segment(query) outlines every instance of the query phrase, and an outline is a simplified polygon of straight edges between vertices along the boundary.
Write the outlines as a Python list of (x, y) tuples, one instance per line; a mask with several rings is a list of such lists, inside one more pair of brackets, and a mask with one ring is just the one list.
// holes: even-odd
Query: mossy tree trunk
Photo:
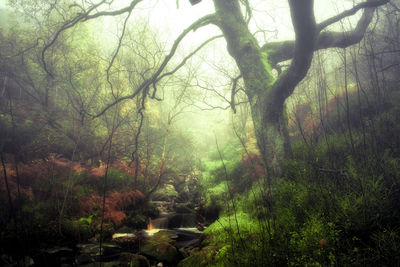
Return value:
[[(374, 9), (378, 6), (388, 2), (387, 0), (377, 1), (368, 0), (336, 16), (317, 24), (313, 12), (314, 0), (288, 0), (296, 39), (292, 41), (269, 43), (260, 46), (248, 27), (248, 23), (245, 19), (242, 11), (249, 7), (248, 5), (240, 6), (240, 2), (248, 3), (248, 1), (230, 0), (214, 0), (216, 15), (215, 23), (222, 31), (226, 40), (228, 52), (234, 59), (241, 73), (245, 87), (245, 91), (249, 99), (258, 146), (262, 155), (268, 181), (281, 176), (283, 159), (288, 155), (289, 149), (287, 130), (287, 123), (285, 117), (284, 102), (292, 94), (295, 87), (305, 76), (310, 67), (314, 51), (332, 47), (345, 47), (360, 42), (373, 16)], [(352, 31), (343, 33), (322, 31), (328, 26), (356, 13), (360, 9), (364, 10), (356, 28)], [(278, 67), (277, 63), (291, 59), (290, 66), (275, 79), (272, 74), (272, 69)]]

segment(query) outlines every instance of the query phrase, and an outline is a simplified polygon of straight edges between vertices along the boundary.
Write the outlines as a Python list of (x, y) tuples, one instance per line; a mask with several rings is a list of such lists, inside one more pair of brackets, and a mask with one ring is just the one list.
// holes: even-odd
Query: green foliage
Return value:
[(125, 173), (113, 168), (110, 168), (108, 172), (107, 179), (107, 186), (109, 191), (118, 190), (124, 188), (131, 188), (133, 185), (134, 180), (133, 177), (129, 174)]
[[(80, 243), (81, 242), (86, 242), (95, 235), (95, 229), (93, 225), (92, 224), (92, 219), (93, 215), (92, 215), (87, 218), (71, 219), (65, 219), (62, 224), (62, 233), (68, 238)], [(88, 222), (90, 219), (90, 223)]]
[[(206, 230), (208, 236), (206, 244), (212, 245), (216, 251), (208, 264), (212, 266), (374, 266), (383, 262), (389, 266), (396, 265), (399, 254), (398, 240), (399, 236), (398, 225), (400, 221), (400, 210), (396, 204), (400, 198), (399, 181), (399, 161), (392, 150), (387, 149), (379, 159), (370, 154), (362, 155), (353, 153), (347, 135), (335, 134), (309, 148), (300, 142), (293, 146), (293, 157), (285, 162), (285, 177), (274, 182), (270, 188), (260, 181), (252, 185), (249, 190), (239, 194), (231, 195), (227, 192), (227, 182), (211, 183), (206, 192), (208, 202), (215, 198), (221, 200), (225, 191), (222, 216)], [(354, 146), (361, 151), (363, 145), (361, 133), (353, 132)], [(198, 252), (192, 259), (202, 255)], [(228, 184), (233, 187), (231, 179)], [(212, 182), (214, 177), (208, 177)], [(203, 254), (203, 260), (208, 258)], [(236, 208), (234, 213), (233, 202)]]
[(139, 213), (128, 213), (128, 216), (124, 219), (122, 220), (121, 224), (130, 228), (135, 229), (145, 229), (147, 228), (148, 220), (149, 217)]
[(88, 216), (90, 217), (84, 218), (86, 217), (82, 217), (78, 220), (81, 222), (85, 222), (89, 225), (92, 223), (93, 215)]
[(218, 247), (212, 246), (206, 246), (206, 247), (197, 252), (194, 253), (188, 257), (183, 260), (179, 262), (178, 267), (191, 267), (196, 266), (200, 267), (213, 266), (217, 267), (220, 266), (227, 266), (225, 265), (224, 264), (224, 259), (229, 256), (222, 252), (226, 251), (224, 250), (217, 256), (219, 252)]
[(212, 244), (228, 243), (231, 236), (234, 235), (239, 235), (242, 233), (246, 233), (245, 235), (250, 233), (254, 233), (256, 228), (255, 225), (257, 225), (257, 221), (252, 218), (248, 213), (240, 212), (235, 214), (222, 216), (205, 230), (205, 233), (213, 237), (211, 243)]
[(340, 231), (336, 229), (333, 223), (325, 223), (323, 216), (315, 214), (305, 222), (299, 230), (292, 233), (290, 240), (290, 249), (294, 252), (294, 256), (288, 260), (288, 265), (293, 266), (336, 266), (335, 251), (339, 238)]
[(392, 229), (386, 229), (386, 228), (376, 232), (372, 234), (372, 240), (375, 246), (375, 256), (374, 260), (376, 264), (383, 264), (387, 266), (395, 266), (399, 264), (400, 260), (400, 232), (398, 228)]

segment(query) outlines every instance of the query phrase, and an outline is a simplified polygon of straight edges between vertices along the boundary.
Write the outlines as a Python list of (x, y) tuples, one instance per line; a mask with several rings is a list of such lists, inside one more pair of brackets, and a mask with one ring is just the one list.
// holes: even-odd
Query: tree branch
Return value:
[(352, 8), (341, 13), (322, 22), (318, 24), (317, 28), (318, 32), (322, 31), (325, 28), (345, 18), (353, 15), (359, 11), (360, 9), (369, 8), (374, 8), (380, 6), (389, 2), (391, 0), (377, 0), (373, 1), (369, 0), (367, 2), (363, 2), (356, 5)]
[(73, 27), (80, 22), (84, 22), (98, 17), (105, 16), (114, 16), (123, 14), (127, 12), (131, 13), (135, 6), (143, 0), (133, 0), (129, 6), (118, 10), (110, 11), (106, 11), (100, 12), (90, 15), (91, 12), (99, 7), (107, 1), (104, 0), (96, 4), (91, 7), (86, 11), (82, 13), (77, 13), (77, 15), (71, 19), (65, 22), (61, 27), (54, 35), (50, 42), (45, 45), (42, 51), (41, 56), (41, 60), (45, 71), (52, 79), (54, 76), (48, 68), (45, 58), (46, 51), (52, 46), (53, 46), (56, 41), (62, 32), (68, 29)]
[(273, 121), (277, 121), (282, 111), (281, 109), (282, 105), (286, 99), (293, 91), (295, 87), (305, 76), (311, 64), (316, 36), (316, 24), (313, 10), (314, 0), (289, 0), (291, 15), (296, 37), (296, 41), (294, 47), (294, 54), (293, 59), (288, 69), (280, 75), (277, 81), (276, 81), (266, 99), (268, 109), (276, 108), (276, 110), (270, 113)]
[[(338, 47), (343, 48), (358, 43), (362, 38), (368, 26), (372, 19), (374, 10), (379, 6), (383, 5), (389, 2), (389, 0), (369, 0), (359, 4), (350, 9), (343, 12), (318, 24), (316, 30), (319, 35), (316, 42), (315, 50)], [(277, 63), (292, 59), (294, 57), (295, 49), (295, 43), (294, 39), (289, 41), (266, 43), (261, 49), (261, 50), (268, 53), (271, 65), (275, 66)], [(364, 12), (357, 24), (356, 28), (354, 30), (345, 32), (331, 32), (333, 31), (320, 32), (328, 26), (333, 24), (345, 18), (353, 15), (363, 8)]]
[[(111, 103), (104, 108), (98, 114), (93, 116), (93, 118), (97, 118), (101, 116), (109, 109), (115, 105), (121, 102), (126, 100), (135, 98), (141, 91), (152, 86), (156, 82), (160, 81), (159, 77), (175, 53), (180, 43), (187, 34), (193, 30), (194, 31), (201, 27), (205, 26), (212, 23), (215, 23), (215, 17), (212, 13), (211, 15), (207, 15), (201, 18), (192, 24), (186, 29), (181, 33), (175, 41), (171, 49), (169, 54), (165, 57), (163, 61), (156, 71), (150, 78), (143, 81), (141, 85), (139, 85), (135, 92), (129, 95), (116, 99)], [(202, 47), (211, 40), (213, 40), (217, 37), (213, 37), (202, 44), (200, 48)], [(187, 61), (187, 58), (183, 59)]]
[(108, 67), (106, 71), (106, 78), (111, 90), (111, 92), (114, 98), (116, 98), (115, 93), (114, 95), (113, 85), (110, 79), (110, 71), (116, 58), (117, 57), (119, 52), (122, 45), (123, 37), (124, 39), (127, 23), (130, 17), (131, 13), (131, 11), (129, 11), (127, 16), (124, 21), (122, 32), (120, 38), (119, 36), (119, 41), (115, 52), (113, 55)]

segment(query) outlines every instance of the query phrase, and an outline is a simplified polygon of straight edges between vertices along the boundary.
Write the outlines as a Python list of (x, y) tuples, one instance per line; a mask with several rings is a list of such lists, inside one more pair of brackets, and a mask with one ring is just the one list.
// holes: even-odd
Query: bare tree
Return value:
[[(282, 169), (282, 163), (289, 150), (287, 124), (284, 114), (284, 102), (293, 92), (295, 88), (308, 72), (315, 51), (335, 47), (344, 48), (360, 42), (373, 17), (376, 8), (389, 2), (389, 0), (365, 0), (338, 14), (319, 23), (314, 18), (314, 0), (288, 0), (291, 17), (295, 33), (295, 40), (291, 41), (259, 43), (249, 28), (249, 22), (252, 15), (250, 1), (246, 0), (213, 0), (216, 12), (197, 20), (177, 37), (168, 53), (155, 72), (134, 89), (131, 94), (116, 98), (100, 112), (95, 116), (101, 116), (112, 106), (122, 101), (134, 98), (139, 95), (155, 97), (157, 89), (156, 85), (165, 77), (174, 73), (185, 64), (187, 60), (208, 43), (217, 37), (212, 38), (201, 44), (171, 70), (167, 71), (166, 67), (174, 56), (179, 45), (188, 33), (206, 25), (214, 24), (221, 30), (227, 43), (227, 50), (235, 61), (244, 83), (244, 90), (250, 103), (253, 122), (260, 151), (262, 155), (269, 183), (272, 178), (281, 176)], [(70, 5), (70, 9), (75, 10), (76, 15), (65, 20), (45, 45), (41, 55), (43, 66), (50, 77), (53, 77), (46, 54), (62, 33), (77, 24), (101, 17), (123, 15), (127, 20), (134, 10), (143, 0), (133, 0), (125, 7), (119, 9), (105, 10), (109, 2), (105, 0), (83, 6), (77, 3)], [(362, 9), (363, 13), (352, 31), (341, 32), (327, 31), (327, 27), (355, 14)], [(279, 63), (290, 60), (290, 64), (285, 71), (280, 71)], [(274, 68), (278, 70), (279, 76), (275, 77), (272, 72)], [(201, 1), (190, 1), (194, 4)]]

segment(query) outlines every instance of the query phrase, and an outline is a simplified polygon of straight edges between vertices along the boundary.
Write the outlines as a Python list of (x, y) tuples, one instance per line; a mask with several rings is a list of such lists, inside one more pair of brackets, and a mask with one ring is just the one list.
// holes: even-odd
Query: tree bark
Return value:
[(276, 80), (272, 77), (272, 70), (267, 53), (261, 51), (259, 44), (249, 30), (246, 22), (241, 12), (238, 0), (214, 0), (218, 20), (217, 24), (222, 31), (226, 39), (229, 53), (235, 60), (241, 72), (244, 81), (246, 92), (250, 102), (252, 117), (258, 145), (262, 156), (268, 182), (274, 177), (279, 177), (282, 172), (282, 164), (289, 151), (287, 124), (284, 114), (284, 102), (307, 72), (312, 59), (315, 30), (315, 23), (312, 6), (313, 0), (290, 1), (291, 6), (297, 11), (292, 14), (293, 23), (303, 20), (297, 24), (296, 39), (301, 41), (295, 44), (295, 55), (291, 67)]

